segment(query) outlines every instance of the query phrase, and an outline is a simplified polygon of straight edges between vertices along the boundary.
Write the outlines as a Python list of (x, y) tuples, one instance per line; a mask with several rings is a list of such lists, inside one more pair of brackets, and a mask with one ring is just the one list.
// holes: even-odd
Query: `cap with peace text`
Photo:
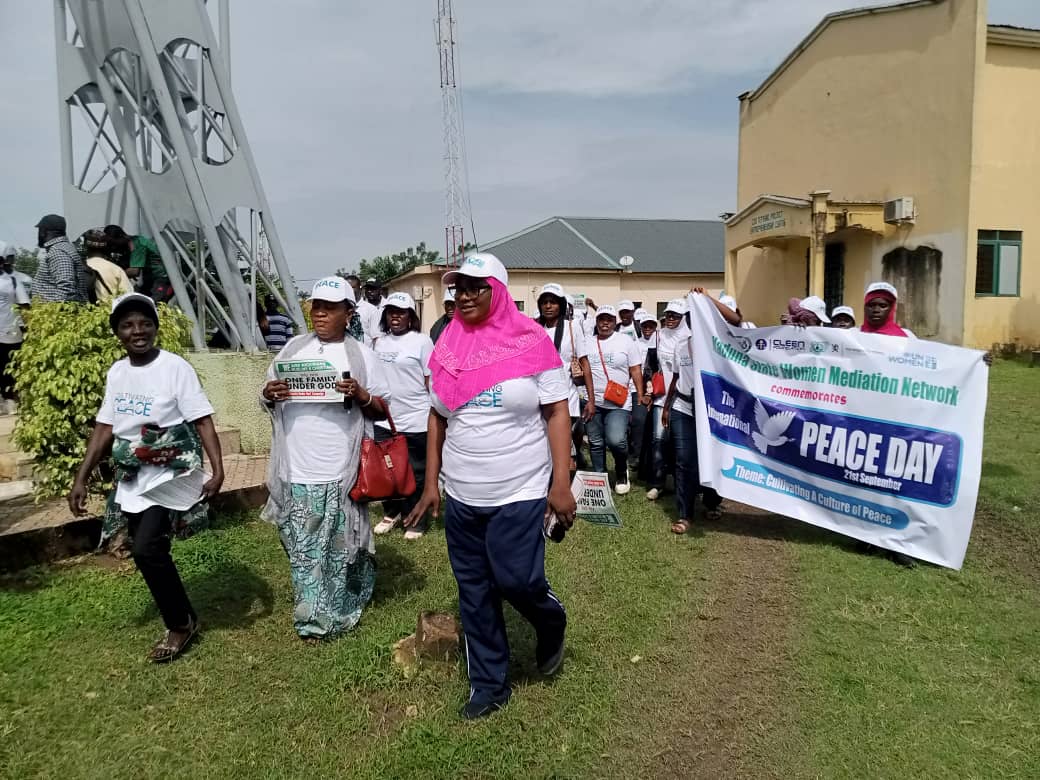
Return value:
[(842, 305), (834, 308), (831, 313), (832, 320), (840, 315), (845, 315), (851, 318), (855, 323), (856, 319), (854, 310), (851, 306)]
[(404, 292), (393, 292), (383, 301), (384, 307), (394, 307), (399, 309), (415, 311), (415, 303), (413, 298), (408, 294)]
[(631, 300), (623, 300), (618, 303), (616, 307), (618, 311), (634, 311), (636, 307)]
[(636, 322), (641, 324), (647, 321), (656, 322), (656, 318), (643, 308), (640, 308), (635, 311), (634, 318)]
[(598, 308), (596, 312), (596, 317), (597, 319), (602, 316), (608, 316), (617, 319), (617, 311), (615, 307), (610, 305), (605, 305)]
[(447, 285), (455, 285), (459, 276), (465, 276), (473, 278), (493, 278), (504, 285), (508, 285), (508, 274), (505, 267), (495, 255), (488, 253), (475, 253), (466, 257), (458, 269), (445, 273), (442, 278), (442, 282)]
[(346, 279), (338, 276), (329, 276), (318, 280), (313, 286), (311, 298), (315, 300), (322, 300), (335, 303), (344, 301), (348, 301), (353, 305), (356, 301), (352, 287)]
[(539, 294), (538, 299), (540, 300), (542, 296), (548, 294), (560, 299), (566, 301), (566, 296), (564, 290), (560, 285), (554, 283), (550, 283), (543, 286)]
[(665, 308), (665, 312), (669, 312), (681, 315), (686, 314), (687, 310), (686, 302), (682, 299), (677, 298), (669, 301)]
[(827, 309), (826, 304), (819, 296), (810, 296), (801, 300), (799, 306), (803, 309), (807, 310), (815, 314), (822, 323), (830, 324), (830, 319), (827, 314)]

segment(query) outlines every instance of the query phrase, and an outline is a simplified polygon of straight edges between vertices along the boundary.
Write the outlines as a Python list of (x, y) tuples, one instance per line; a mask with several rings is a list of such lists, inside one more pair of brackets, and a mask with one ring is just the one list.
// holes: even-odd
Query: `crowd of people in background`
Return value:
[[(570, 483), (576, 470), (602, 472), (620, 497), (642, 482), (648, 502), (674, 490), (673, 534), (689, 533), (699, 510), (708, 520), (722, 518), (722, 498), (700, 483), (697, 458), (695, 355), (687, 295), (705, 296), (729, 326), (749, 328), (733, 296), (679, 288), (656, 316), (629, 299), (597, 307), (589, 298), (580, 307), (562, 286), (550, 282), (541, 287), (534, 319), (521, 313), (508, 291), (508, 272), (495, 256), (478, 252), (444, 275), (443, 313), (424, 334), (416, 301), (405, 292), (390, 292), (380, 279), (332, 276), (317, 281), (309, 300), (313, 331), (294, 336), (294, 324), (271, 294), (257, 308), (257, 323), (275, 360), (324, 360), (334, 367), (342, 403), (292, 403), (288, 385), (271, 364), (259, 398), (271, 417), (273, 437), (264, 517), (276, 525), (287, 556), (294, 595), (293, 620), (297, 634), (309, 643), (332, 638), (354, 627), (372, 596), (376, 574), (374, 537), (401, 529), (408, 541), (421, 540), (442, 507), (448, 557), (456, 577), (471, 691), (462, 716), (483, 718), (509, 701), (509, 652), (501, 606), (506, 600), (535, 627), (538, 670), (551, 677), (562, 665), (567, 615), (544, 572), (545, 540), (561, 541), (577, 514)], [(190, 364), (155, 347), (159, 304), (174, 294), (155, 242), (112, 225), (83, 234), (82, 251), (68, 239), (64, 218), (49, 214), (37, 224), (42, 257), (31, 294), (43, 302), (111, 302), (110, 326), (127, 353), (108, 373), (104, 402), (68, 502), (74, 513), (83, 513), (87, 481), (103, 456), (113, 456), (117, 487), (106, 517), (105, 535), (128, 526), (134, 558), (167, 626), (148, 656), (154, 662), (174, 660), (198, 634), (198, 621), (170, 555), (170, 539), (197, 516), (201, 506), (159, 489), (172, 471), (197, 478), (200, 499), (217, 493), (223, 480), (211, 407)], [(898, 290), (886, 282), (868, 285), (861, 310), (843, 304), (830, 310), (819, 297), (792, 298), (779, 320), (792, 326), (850, 328), (907, 339), (915, 335), (896, 321)], [(416, 488), (382, 504), (383, 516), (369, 518), (368, 505), (352, 497), (365, 438), (380, 442), (399, 434), (404, 437)], [(18, 311), (30, 304), (29, 292), (13, 270), (13, 255), (0, 246), (0, 391), (4, 412), (15, 395), (5, 367), (25, 332)], [(204, 450), (213, 474), (200, 472)], [(904, 555), (889, 553), (898, 563), (913, 564)]]

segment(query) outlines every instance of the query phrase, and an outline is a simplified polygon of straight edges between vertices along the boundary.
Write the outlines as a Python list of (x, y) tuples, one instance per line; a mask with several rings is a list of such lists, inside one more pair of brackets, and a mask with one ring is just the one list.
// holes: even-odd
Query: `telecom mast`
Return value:
[(435, 27), (439, 57), (442, 100), (445, 188), (445, 258), (448, 266), (457, 265), (461, 259), (461, 248), (464, 244), (463, 225), (468, 215), (467, 201), (464, 197), (462, 182), (463, 146), (463, 126), (457, 85), (456, 40), (456, 22), (454, 17), (452, 0), (438, 0), (438, 12)]

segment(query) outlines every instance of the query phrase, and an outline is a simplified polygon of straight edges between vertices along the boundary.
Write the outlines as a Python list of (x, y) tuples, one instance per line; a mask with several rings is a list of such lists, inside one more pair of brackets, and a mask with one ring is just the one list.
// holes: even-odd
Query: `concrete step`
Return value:
[(31, 496), (33, 492), (33, 483), (29, 480), (17, 480), (19, 481), (0, 482), (0, 502), (16, 500)]
[[(9, 442), (10, 434), (0, 434), (0, 482), (33, 479), (34, 470), (31, 456), (20, 452)], [(241, 454), (241, 436), (238, 429), (216, 426), (223, 456)], [(0, 418), (0, 423), (7, 420), (13, 420), (13, 417)], [(0, 432), (4, 427), (0, 425)]]
[[(96, 548), (100, 534), (100, 519), (96, 516), (104, 508), (102, 499), (93, 499), (88, 506), (88, 518), (74, 518), (63, 499), (35, 504), (31, 495), (7, 501), (0, 501), (0, 571), (10, 571), (29, 565), (76, 555)], [(253, 509), (263, 505), (267, 498), (266, 482), (267, 456), (233, 454), (224, 457), (225, 481), (221, 492), (212, 503), (215, 510), (238, 509)]]

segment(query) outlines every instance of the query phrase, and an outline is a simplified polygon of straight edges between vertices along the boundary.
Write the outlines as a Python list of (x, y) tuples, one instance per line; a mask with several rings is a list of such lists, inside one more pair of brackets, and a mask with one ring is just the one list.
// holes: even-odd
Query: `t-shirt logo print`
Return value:
[(752, 439), (756, 447), (761, 453), (766, 454), (770, 446), (777, 447), (794, 440), (784, 435), (795, 417), (795, 412), (788, 410), (770, 416), (760, 400), (756, 398), (755, 405), (755, 421), (759, 431), (751, 433)]

